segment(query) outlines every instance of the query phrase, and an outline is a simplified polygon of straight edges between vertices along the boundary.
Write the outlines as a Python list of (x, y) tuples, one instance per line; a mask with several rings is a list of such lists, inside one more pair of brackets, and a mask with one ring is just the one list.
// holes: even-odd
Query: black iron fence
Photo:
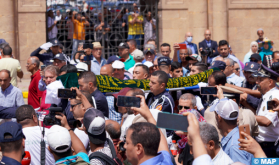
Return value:
[[(157, 10), (158, 4), (157, 0), (124, 1), (117, 1), (113, 2), (109, 1), (91, 0), (84, 1), (82, 0), (65, 0), (68, 2), (60, 2), (60, 4), (53, 3), (51, 0), (47, 0), (47, 37), (49, 41), (53, 38), (57, 38), (64, 47), (64, 53), (70, 56), (74, 49), (74, 51), (85, 42), (100, 42), (103, 47), (104, 47), (103, 52), (104, 57), (118, 54), (116, 48), (121, 42), (125, 42), (129, 39), (135, 39), (137, 43), (137, 48), (143, 50), (143, 45), (150, 39), (154, 39), (158, 45), (158, 14)], [(73, 19), (71, 18), (75, 15)]]

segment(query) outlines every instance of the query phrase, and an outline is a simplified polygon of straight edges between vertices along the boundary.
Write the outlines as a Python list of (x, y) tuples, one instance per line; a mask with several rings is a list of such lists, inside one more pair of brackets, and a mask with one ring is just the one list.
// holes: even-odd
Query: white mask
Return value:
[(192, 42), (193, 37), (187, 37), (187, 42), (190, 43)]

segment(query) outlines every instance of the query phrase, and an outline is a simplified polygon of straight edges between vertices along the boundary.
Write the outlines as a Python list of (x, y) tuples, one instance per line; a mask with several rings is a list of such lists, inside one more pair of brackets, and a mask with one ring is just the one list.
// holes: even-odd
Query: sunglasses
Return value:
[(240, 69), (241, 68), (235, 68), (237, 69), (233, 69), (236, 70), (238, 72)]
[(76, 103), (78, 104), (70, 105), (72, 109), (77, 105), (82, 104), (80, 103)]
[(181, 110), (184, 108), (185, 109), (190, 109), (190, 107), (186, 106), (182, 106), (178, 105), (178, 109)]

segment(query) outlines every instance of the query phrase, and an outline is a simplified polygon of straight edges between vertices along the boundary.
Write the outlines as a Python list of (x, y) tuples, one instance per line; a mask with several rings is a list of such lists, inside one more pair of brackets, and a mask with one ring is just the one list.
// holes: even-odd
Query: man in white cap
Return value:
[(210, 110), (211, 112), (215, 111), (215, 117), (217, 121), (217, 126), (221, 133), (223, 137), (221, 141), (221, 144), (222, 148), (227, 155), (235, 162), (240, 162), (246, 164), (251, 164), (252, 159), (253, 155), (245, 151), (241, 150), (239, 150), (239, 140), (238, 142), (239, 136), (239, 129), (237, 126), (237, 120), (239, 113), (239, 108), (237, 104), (232, 100), (230, 100), (226, 98), (224, 98), (223, 91), (219, 89), (221, 88), (217, 86), (218, 90), (218, 91), (217, 95), (220, 100), (212, 106), (211, 105)]
[(102, 48), (103, 48), (100, 43), (101, 42), (94, 42), (92, 43), (93, 45), (93, 49), (92, 53), (93, 55), (93, 59), (91, 61), (91, 71), (96, 75), (100, 75), (100, 71), (102, 66), (103, 66), (107, 63), (106, 58), (105, 60), (102, 56)]
[(76, 66), (78, 72), (80, 73), (84, 71), (88, 71), (88, 65), (87, 64), (83, 62), (79, 62)]
[(126, 80), (130, 79), (129, 77), (124, 75), (125, 71), (124, 69), (125, 65), (124, 64), (122, 61), (117, 60), (112, 63), (113, 73), (113, 77), (114, 77), (120, 80)]
[[(57, 125), (53, 125), (49, 130), (47, 136), (48, 143), (49, 145), (48, 149), (53, 155), (56, 162), (56, 164), (70, 164), (71, 162), (90, 163), (89, 160), (88, 156), (83, 144), (78, 137), (77, 137), (68, 124), (66, 117), (63, 113), (58, 113), (60, 114), (55, 117), (61, 121), (61, 126)], [(73, 156), (73, 155), (71, 147), (75, 151), (76, 155)]]
[[(150, 75), (155, 71), (154, 68), (154, 64), (152, 62), (148, 61), (147, 61), (143, 63), (145, 64), (143, 65), (146, 65), (148, 67), (149, 71), (149, 77), (147, 78), (150, 78)], [(157, 59), (154, 60), (157, 61)]]
[(134, 53), (133, 57), (134, 57), (135, 62), (136, 62), (134, 66), (129, 69), (128, 72), (131, 72), (129, 73), (133, 74), (134, 69), (136, 65), (141, 64), (142, 64), (143, 59), (144, 61), (144, 56), (142, 51), (140, 50), (135, 50)]

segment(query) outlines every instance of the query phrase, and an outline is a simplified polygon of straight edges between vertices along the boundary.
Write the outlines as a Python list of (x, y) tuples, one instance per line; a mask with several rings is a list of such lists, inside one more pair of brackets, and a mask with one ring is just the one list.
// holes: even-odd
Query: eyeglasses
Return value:
[(233, 69), (236, 70), (238, 72), (240, 69), (241, 68), (235, 68), (237, 69)]
[(78, 104), (70, 105), (72, 109), (77, 105), (82, 104), (80, 103), (76, 103)]
[(181, 110), (184, 108), (185, 109), (190, 109), (190, 107), (186, 106), (182, 106), (178, 105), (178, 109)]

